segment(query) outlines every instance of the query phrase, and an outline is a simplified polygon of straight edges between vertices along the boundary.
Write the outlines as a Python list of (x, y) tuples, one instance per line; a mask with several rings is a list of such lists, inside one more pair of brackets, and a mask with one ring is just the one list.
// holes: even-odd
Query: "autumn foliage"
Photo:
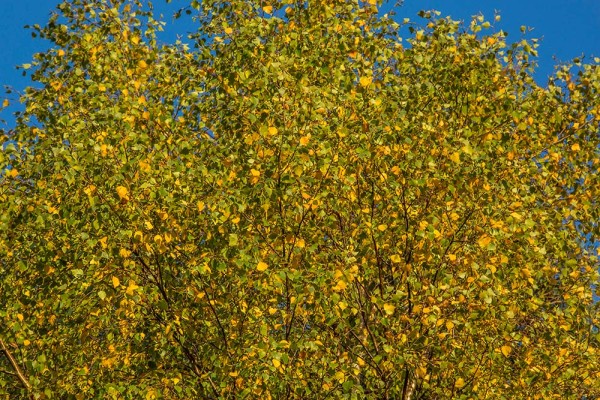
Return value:
[(214, 399), (575, 399), (600, 397), (599, 305), (592, 300), (598, 280), (598, 259), (587, 239), (598, 238), (600, 79), (598, 63), (560, 67), (544, 87), (532, 79), (535, 41), (509, 42), (481, 16), (465, 26), (433, 13), (423, 13), (416, 23), (378, 12), (380, 1), (190, 1), (186, 7), (197, 26), (188, 43), (160, 44), (155, 37), (160, 26), (146, 5), (120, 0), (67, 0), (37, 34), (50, 41), (51, 49), (36, 56), (28, 71), (36, 83), (21, 97), (25, 107), (0, 154), (0, 392), (13, 398)]

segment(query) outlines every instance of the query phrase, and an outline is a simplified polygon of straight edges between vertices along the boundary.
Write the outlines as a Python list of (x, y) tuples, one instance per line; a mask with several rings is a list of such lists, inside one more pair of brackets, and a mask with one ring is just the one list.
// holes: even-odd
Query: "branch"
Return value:
[(410, 371), (406, 367), (402, 394), (402, 400), (411, 400), (415, 391), (416, 387), (416, 381), (415, 379), (410, 377)]
[[(17, 376), (24, 387), (27, 391), (31, 391), (31, 386), (23, 372), (15, 359), (7, 347), (3, 339), (0, 339), (0, 346), (2, 350), (10, 362), (13, 369), (15, 373), (9, 373)], [(6, 370), (1, 372), (7, 372)]]

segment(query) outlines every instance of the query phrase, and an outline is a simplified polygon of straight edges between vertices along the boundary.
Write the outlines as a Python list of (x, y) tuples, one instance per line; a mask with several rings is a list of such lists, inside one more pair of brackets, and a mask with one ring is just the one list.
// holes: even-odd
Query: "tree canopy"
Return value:
[(25, 68), (36, 83), (21, 96), (24, 107), (0, 152), (0, 382), (0, 393), (18, 398), (235, 399), (577, 399), (600, 396), (599, 306), (592, 297), (598, 281), (598, 257), (585, 238), (598, 238), (600, 79), (599, 63), (560, 66), (544, 88), (532, 79), (537, 44), (530, 39), (512, 43), (481, 16), (466, 25), (427, 11), (417, 23), (379, 12), (381, 1), (193, 0), (181, 11), (181, 18), (194, 18), (197, 29), (186, 42), (160, 45), (156, 35), (162, 26), (146, 2), (118, 0), (66, 0), (35, 33), (52, 44)]

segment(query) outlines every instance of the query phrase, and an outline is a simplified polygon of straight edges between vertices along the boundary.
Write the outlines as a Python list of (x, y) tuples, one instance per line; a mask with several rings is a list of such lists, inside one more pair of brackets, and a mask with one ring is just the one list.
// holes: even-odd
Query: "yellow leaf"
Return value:
[(17, 319), (22, 322), (24, 318), (22, 314), (17, 314)]
[(23, 341), (23, 343), (25, 346), (29, 346), (31, 342), (30, 341), (26, 339), (26, 340)]
[(393, 314), (395, 310), (395, 306), (390, 304), (384, 304), (383, 307), (386, 314), (391, 315)]
[(511, 352), (513, 347), (506, 345), (501, 347), (501, 351), (504, 356), (508, 356)]
[(275, 359), (273, 359), (272, 362), (275, 367), (275, 368), (279, 368), (281, 364), (279, 360)]
[(18, 170), (16, 168), (12, 168), (8, 174), (10, 176), (14, 178), (19, 174)]
[(260, 175), (260, 171), (259, 171), (255, 169), (251, 169), (250, 172), (250, 174), (254, 177), (259, 177)]
[(454, 152), (450, 157), (450, 160), (457, 164), (460, 164), (460, 154), (458, 152)]
[(65, 51), (63, 49), (59, 49), (57, 53), (59, 57), (63, 57), (65, 55)]
[(228, 27), (224, 29), (224, 31), (226, 34), (231, 35), (233, 33), (233, 29), (230, 27)]
[(377, 228), (378, 230), (383, 232), (384, 231), (387, 229), (387, 225), (385, 224), (379, 224)]
[(401, 256), (397, 254), (395, 254), (391, 256), (390, 259), (393, 263), (400, 263), (402, 260)]
[(304, 136), (300, 138), (300, 145), (304, 146), (308, 144), (310, 139), (310, 137), (308, 136)]
[(116, 288), (120, 285), (120, 281), (119, 280), (117, 277), (113, 276), (112, 279), (112, 283), (114, 288)]
[(366, 87), (370, 85), (372, 82), (372, 77), (364, 76), (359, 79), (359, 82), (362, 87)]
[(579, 144), (577, 143), (573, 144), (571, 147), (572, 151), (579, 151), (581, 149)]
[(262, 261), (261, 261), (257, 264), (256, 269), (261, 272), (262, 272), (268, 269), (268, 264)]
[(137, 36), (133, 35), (131, 38), (131, 42), (137, 45), (138, 43), (139, 45), (140, 40), (141, 39)]
[(232, 371), (234, 372), (230, 372), (229, 375), (229, 376), (234, 377), (236, 377), (240, 374), (236, 371)]
[(268, 131), (270, 135), (276, 135), (278, 133), (278, 129), (276, 127), (272, 126), (268, 128)]
[(455, 385), (457, 388), (461, 388), (465, 386), (465, 383), (463, 378), (458, 378), (455, 383)]
[(478, 241), (479, 246), (483, 248), (487, 247), (491, 242), (492, 240), (490, 236), (484, 235)]
[(131, 296), (133, 295), (135, 290), (139, 288), (139, 286), (133, 281), (129, 281), (129, 284), (126, 290), (126, 293)]
[(118, 195), (121, 200), (129, 201), (128, 189), (126, 187), (122, 186), (118, 186), (116, 189)]
[(108, 238), (106, 236), (100, 239), (99, 240), (100, 243), (103, 249), (106, 249), (107, 247), (107, 240)]
[(450, 261), (455, 261), (457, 257), (455, 256), (457, 255), (452, 254), (448, 254), (447, 256)]
[(271, 6), (265, 6), (262, 8), (265, 13), (270, 14), (272, 13), (273, 9), (273, 7)]
[(144, 225), (146, 228), (146, 229), (151, 230), (153, 229), (153, 225), (150, 221), (146, 221), (145, 220)]
[(8, 99), (4, 99), (3, 104), (2, 102), (2, 107), (7, 107), (11, 104), (10, 103)]
[(141, 69), (145, 69), (149, 66), (147, 64), (144, 60), (140, 60), (138, 63), (138, 67)]
[(342, 291), (346, 289), (347, 288), (347, 284), (345, 281), (341, 280), (340, 279), (332, 289), (335, 291)]

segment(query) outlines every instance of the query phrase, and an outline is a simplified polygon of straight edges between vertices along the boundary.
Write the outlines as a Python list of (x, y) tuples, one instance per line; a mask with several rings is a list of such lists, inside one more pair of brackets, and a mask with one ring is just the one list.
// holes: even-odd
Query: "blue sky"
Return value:
[[(472, 15), (482, 13), (492, 21), (495, 11), (499, 11), (502, 17), (501, 21), (495, 24), (495, 30), (503, 30), (509, 33), (508, 41), (517, 41), (521, 39), (520, 27), (524, 25), (534, 29), (527, 36), (543, 39), (539, 50), (539, 65), (536, 75), (536, 80), (543, 85), (559, 60), (565, 62), (584, 54), (589, 61), (593, 56), (600, 57), (600, 0), (405, 0), (398, 13), (398, 18), (408, 17), (415, 21), (419, 19), (416, 15), (420, 9), (436, 9), (447, 15), (469, 22)], [(19, 1), (1, 0), (0, 17), (0, 84), (9, 85), (19, 91), (31, 83), (28, 77), (22, 77), (20, 71), (15, 70), (15, 66), (29, 62), (34, 53), (45, 49), (47, 45), (43, 40), (31, 38), (31, 32), (23, 27), (28, 24), (45, 23), (51, 10), (58, 4), (60, 0), (33, 0)], [(171, 23), (172, 10), (185, 4), (187, 0), (174, 0), (170, 6), (166, 6), (164, 0), (154, 0), (156, 11), (164, 12), (166, 22)], [(174, 39), (174, 35), (164, 34), (163, 39), (168, 42)], [(193, 26), (183, 26), (183, 31), (193, 31)]]

